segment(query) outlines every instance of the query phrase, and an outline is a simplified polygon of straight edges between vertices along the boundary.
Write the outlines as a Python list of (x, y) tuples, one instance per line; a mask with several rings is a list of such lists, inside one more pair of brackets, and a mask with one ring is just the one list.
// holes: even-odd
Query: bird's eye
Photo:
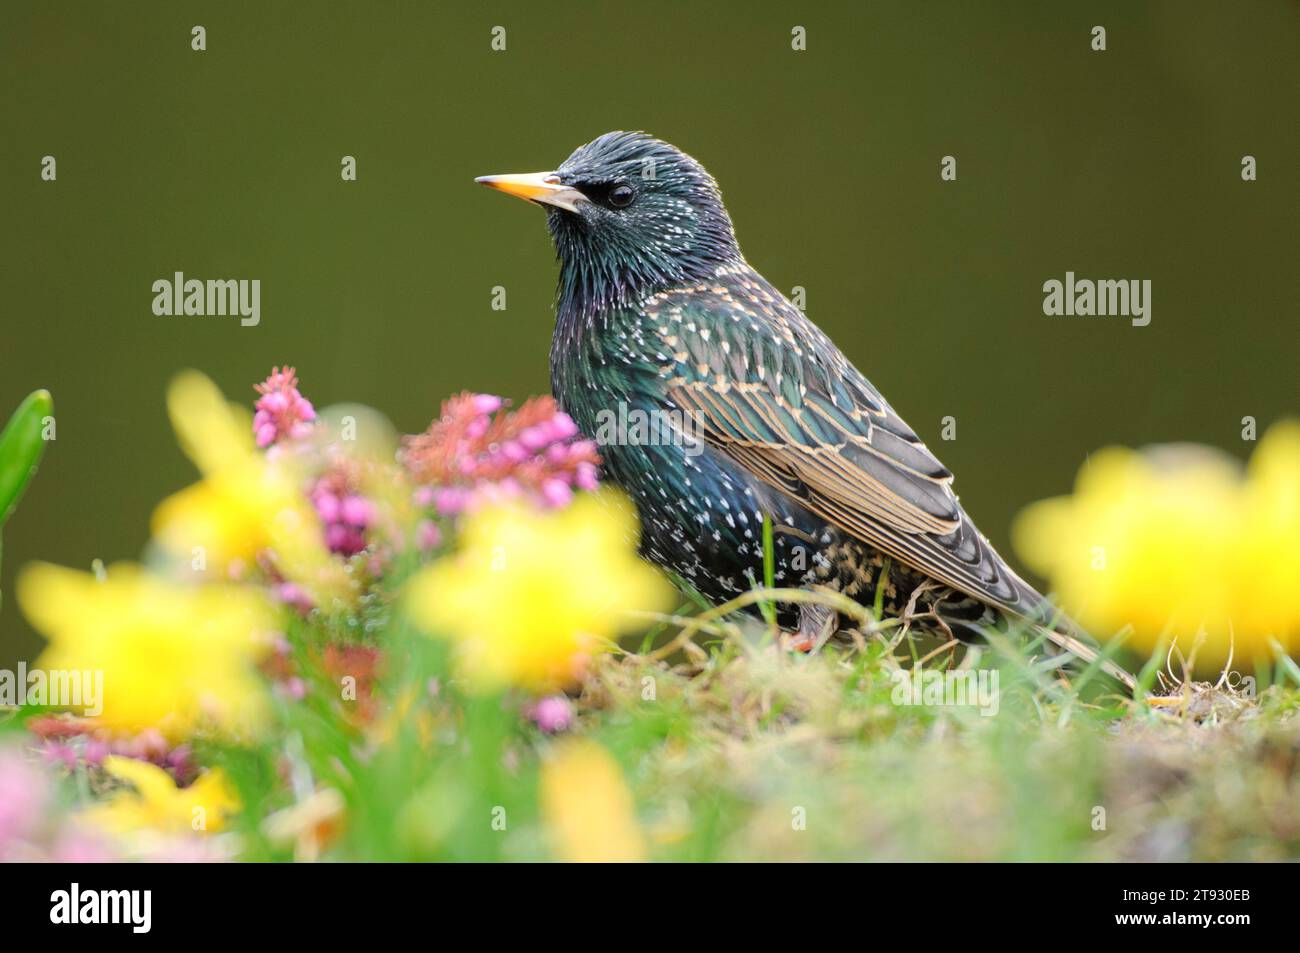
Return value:
[(626, 208), (633, 200), (635, 196), (634, 190), (629, 186), (625, 184), (619, 184), (610, 190), (608, 196), (608, 200), (611, 206), (615, 208)]

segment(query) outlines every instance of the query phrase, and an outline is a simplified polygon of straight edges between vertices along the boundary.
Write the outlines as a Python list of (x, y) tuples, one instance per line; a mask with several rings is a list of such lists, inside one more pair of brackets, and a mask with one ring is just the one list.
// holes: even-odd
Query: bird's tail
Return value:
[(1131, 691), (1137, 690), (1137, 679), (1126, 670), (1110, 660), (1102, 657), (1101, 652), (1095, 647), (1090, 645), (1071, 633), (1061, 631), (1057, 628), (1035, 624), (1035, 628), (1042, 632), (1051, 642), (1070, 655), (1090, 665), (1095, 663), (1099, 664), (1100, 669), (1124, 685)]

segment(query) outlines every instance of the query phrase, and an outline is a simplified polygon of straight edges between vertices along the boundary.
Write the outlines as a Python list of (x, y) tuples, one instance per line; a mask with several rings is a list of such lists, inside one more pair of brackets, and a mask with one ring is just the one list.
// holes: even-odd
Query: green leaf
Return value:
[[(763, 558), (764, 586), (768, 589), (774, 588), (774, 557), (772, 521), (769, 515), (765, 513), (763, 517)], [(775, 626), (777, 620), (775, 604), (769, 600), (764, 600), (759, 603), (760, 610), (769, 626)]]
[(42, 434), (44, 418), (53, 414), (52, 396), (45, 390), (38, 390), (29, 395), (13, 414), (0, 436), (0, 529), (10, 516), (35, 472), (44, 449)]
[(45, 418), (51, 416), (53, 411), (52, 397), (47, 390), (38, 390), (29, 395), (19, 406), (0, 435), (0, 527), (6, 521), (13, 511), (36, 470), (44, 449), (42, 433)]

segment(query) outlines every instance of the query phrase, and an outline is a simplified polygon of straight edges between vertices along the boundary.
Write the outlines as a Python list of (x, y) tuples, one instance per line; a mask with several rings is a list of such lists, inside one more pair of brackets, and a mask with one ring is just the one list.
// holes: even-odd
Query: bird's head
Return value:
[(548, 223), (561, 262), (560, 309), (587, 313), (606, 305), (625, 302), (660, 289), (706, 278), (721, 265), (740, 258), (730, 219), (715, 181), (696, 160), (672, 146), (643, 133), (610, 132), (577, 149), (553, 172), (480, 177), (477, 182), (541, 205), (547, 209)]

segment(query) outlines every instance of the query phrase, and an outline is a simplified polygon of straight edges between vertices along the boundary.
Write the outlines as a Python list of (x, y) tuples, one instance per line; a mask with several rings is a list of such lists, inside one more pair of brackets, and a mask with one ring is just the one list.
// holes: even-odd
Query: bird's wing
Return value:
[(659, 337), (661, 374), (668, 380), (670, 398), (689, 414), (703, 439), (762, 481), (783, 492), (831, 524), (901, 562), (979, 600), (1031, 618), (1043, 618), (1047, 602), (1006, 565), (965, 514), (951, 488), (952, 475), (867, 380), (815, 326), (752, 270), (714, 285), (660, 295), (646, 306)]

